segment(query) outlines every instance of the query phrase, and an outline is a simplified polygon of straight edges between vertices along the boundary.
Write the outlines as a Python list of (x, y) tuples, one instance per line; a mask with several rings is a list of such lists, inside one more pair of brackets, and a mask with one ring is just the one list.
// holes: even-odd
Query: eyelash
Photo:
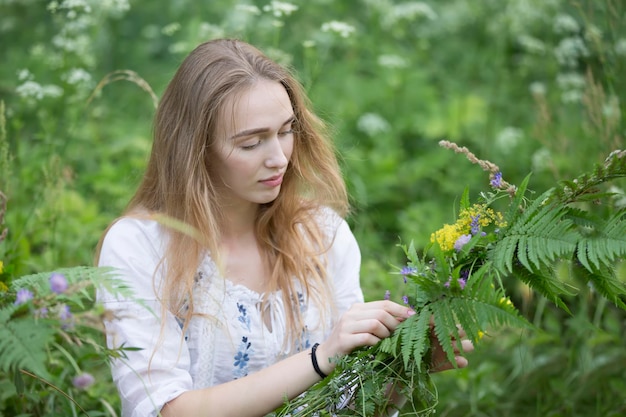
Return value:
[[(262, 140), (258, 140), (255, 144), (243, 146), (240, 147), (244, 150), (251, 150), (255, 148), (261, 144)], [(281, 132), (278, 132), (278, 136), (285, 136), (289, 134), (291, 134), (295, 131), (293, 129), (289, 129), (289, 130)]]

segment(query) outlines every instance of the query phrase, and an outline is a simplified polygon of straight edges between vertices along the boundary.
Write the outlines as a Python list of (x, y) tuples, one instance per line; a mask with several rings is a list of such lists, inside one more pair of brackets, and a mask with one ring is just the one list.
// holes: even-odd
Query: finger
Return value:
[(405, 319), (415, 314), (415, 311), (409, 307), (401, 305), (392, 301), (388, 300), (380, 300), (378, 301), (374, 301), (362, 304), (360, 305), (365, 309), (380, 309), (385, 311), (391, 315), (397, 318), (401, 319)]
[(366, 320), (361, 320), (355, 323), (355, 329), (354, 333), (367, 333), (375, 336), (380, 339), (382, 339), (390, 336), (392, 331), (395, 329), (395, 326), (384, 323), (377, 319), (368, 319)]
[(453, 341), (454, 353), (456, 354), (472, 352), (474, 350), (474, 346), (471, 340), (467, 339), (463, 339), (459, 345), (458, 341)]
[(462, 346), (462, 350), (464, 353), (468, 353), (473, 351), (474, 350), (474, 346), (471, 340), (467, 339), (465, 339), (461, 341)]
[(466, 358), (462, 356), (455, 356), (455, 360), (458, 368), (463, 368), (467, 367), (469, 363), (467, 359), (468, 358)]

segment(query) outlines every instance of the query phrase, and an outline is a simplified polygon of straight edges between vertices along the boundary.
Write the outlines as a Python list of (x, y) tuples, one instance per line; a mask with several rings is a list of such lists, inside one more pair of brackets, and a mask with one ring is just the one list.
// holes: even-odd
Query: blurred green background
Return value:
[[(83, 0), (0, 0), (0, 99), (4, 104), (4, 129), (0, 133), (0, 190), (9, 198), (5, 222), (10, 234), (0, 246), (4, 282), (23, 274), (91, 263), (97, 240), (106, 225), (122, 211), (142, 173), (151, 144), (151, 126), (155, 103), (184, 56), (202, 41), (218, 37), (237, 37), (255, 44), (276, 60), (292, 67), (305, 86), (319, 115), (332, 126), (355, 209), (349, 219), (363, 253), (362, 281), (367, 300), (382, 298), (386, 289), (399, 299), (402, 284), (388, 271), (404, 261), (398, 243), (414, 240), (417, 246), (427, 243), (431, 233), (452, 220), (456, 201), (467, 185), (474, 196), (488, 188), (488, 175), (459, 155), (438, 147), (438, 141), (448, 139), (499, 165), (506, 181), (516, 184), (532, 171), (531, 189), (542, 192), (562, 179), (571, 179), (605, 158), (611, 150), (624, 148), (626, 87), (626, 4), (621, 0), (432, 0), (420, 2), (381, 0), (233, 1)], [(626, 416), (626, 315), (582, 286), (570, 301), (571, 316), (511, 281), (511, 297), (526, 316), (544, 330), (536, 332), (505, 330), (487, 336), (471, 357), (469, 369), (435, 375), (440, 397), (438, 416)], [(100, 364), (97, 383), (81, 399), (92, 416), (119, 413), (118, 402), (105, 364)], [(0, 416), (14, 416), (7, 394), (0, 394)], [(616, 182), (613, 189), (626, 205), (623, 183)], [(99, 398), (106, 398), (115, 410), (103, 410)], [(10, 383), (0, 373), (0, 387)]]

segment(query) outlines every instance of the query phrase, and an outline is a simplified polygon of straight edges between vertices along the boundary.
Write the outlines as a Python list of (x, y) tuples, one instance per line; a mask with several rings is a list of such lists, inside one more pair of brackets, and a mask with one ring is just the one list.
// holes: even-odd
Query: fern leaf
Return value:
[(626, 294), (626, 285), (616, 277), (615, 272), (611, 267), (606, 266), (596, 269), (590, 269), (585, 266), (583, 268), (574, 266), (573, 269), (573, 273), (585, 282), (590, 283), (593, 289), (616, 306), (626, 310), (626, 304), (625, 300)]
[(478, 340), (480, 332), (485, 330), (484, 324), (475, 308), (476, 307), (475, 300), (461, 297), (455, 297), (450, 300), (450, 306), (454, 312), (458, 322), (471, 340), (475, 342)]
[(432, 313), (429, 305), (417, 310), (416, 315), (405, 321), (398, 326), (395, 333), (399, 335), (400, 339), (401, 352), (402, 360), (406, 369), (412, 361), (420, 362), (426, 351), (429, 345), (430, 319)]
[(553, 271), (550, 269), (532, 272), (520, 265), (514, 265), (512, 274), (524, 282), (532, 288), (553, 302), (559, 307), (565, 311), (571, 313), (561, 297), (565, 295), (573, 295), (554, 275)]
[[(448, 362), (455, 363), (455, 356), (453, 342), (451, 338), (453, 336), (456, 340), (460, 340), (459, 331), (456, 319), (448, 299), (442, 299), (435, 302), (430, 305), (432, 310), (434, 325), (434, 332), (443, 350), (446, 354)], [(432, 364), (436, 367), (438, 364)]]
[(3, 325), (0, 329), (0, 369), (4, 371), (23, 369), (27, 369), (44, 378), (49, 378), (46, 366), (47, 355), (46, 354), (46, 347), (52, 338), (56, 331), (54, 327), (41, 320), (36, 321), (32, 318), (24, 318), (10, 321)]
[(623, 258), (626, 254), (626, 222), (623, 221), (624, 212), (623, 211), (613, 216), (604, 223), (596, 222), (593, 226), (592, 230), (587, 232), (587, 236), (578, 242), (576, 253), (579, 262), (592, 274), (599, 270), (604, 266), (611, 268), (617, 259)]

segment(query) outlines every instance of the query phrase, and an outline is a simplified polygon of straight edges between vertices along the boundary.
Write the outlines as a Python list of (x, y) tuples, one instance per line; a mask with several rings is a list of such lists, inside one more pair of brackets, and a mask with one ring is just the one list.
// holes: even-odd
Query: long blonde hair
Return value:
[(222, 214), (212, 162), (214, 158), (213, 147), (226, 104), (259, 80), (278, 81), (286, 89), (294, 111), (294, 149), (277, 200), (259, 207), (255, 232), (265, 261), (270, 267), (271, 277), (267, 293), (281, 289), (287, 316), (286, 342), (293, 343), (304, 327), (300, 311), (294, 304), (298, 299), (296, 292), (298, 284), (321, 312), (329, 312), (330, 295), (324, 257), (329, 243), (316, 219), (321, 207), (330, 207), (343, 217), (348, 213), (348, 198), (334, 148), (325, 125), (313, 112), (302, 87), (290, 71), (271, 60), (256, 48), (244, 42), (231, 39), (219, 39), (200, 44), (184, 60), (163, 94), (155, 117), (153, 148), (144, 176), (124, 215), (135, 216), (145, 212), (172, 218), (199, 232), (199, 238), (172, 228), (168, 228), (169, 238), (162, 263), (165, 269), (161, 290), (163, 307), (188, 322), (194, 313), (192, 293), (195, 273), (205, 253), (218, 254)]

